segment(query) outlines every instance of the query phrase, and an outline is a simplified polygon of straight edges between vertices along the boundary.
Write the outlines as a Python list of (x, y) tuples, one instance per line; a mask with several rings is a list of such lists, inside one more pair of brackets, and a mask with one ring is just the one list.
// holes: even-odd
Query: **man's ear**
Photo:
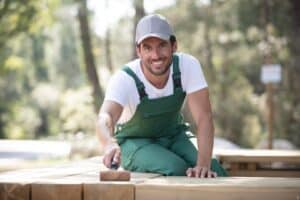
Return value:
[(139, 58), (140, 58), (140, 45), (136, 45), (136, 53)]
[(177, 41), (175, 41), (172, 46), (172, 51), (173, 53), (177, 51)]

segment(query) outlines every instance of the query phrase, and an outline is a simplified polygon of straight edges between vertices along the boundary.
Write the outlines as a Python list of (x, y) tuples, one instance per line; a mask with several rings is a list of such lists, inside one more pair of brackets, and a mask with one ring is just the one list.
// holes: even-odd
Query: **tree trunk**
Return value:
[(81, 0), (80, 3), (78, 13), (78, 21), (79, 19), (81, 37), (84, 56), (84, 59), (86, 67), (86, 71), (88, 79), (91, 84), (93, 89), (94, 107), (96, 112), (98, 112), (102, 101), (104, 96), (102, 90), (100, 86), (99, 80), (95, 64), (94, 57), (92, 53), (92, 49), (91, 40), (88, 21), (87, 10), (86, 0)]
[(106, 31), (105, 46), (105, 50), (106, 64), (108, 68), (111, 73), (113, 72), (113, 67), (111, 55), (111, 42), (110, 37), (111, 37), (109, 28), (108, 27)]
[(212, 4), (208, 6), (206, 12), (204, 24), (204, 34), (206, 51), (205, 53), (206, 63), (209, 70), (209, 78), (212, 83), (216, 81), (216, 75), (215, 68), (212, 61), (212, 57), (213, 57), (211, 41), (210, 34), (210, 27), (212, 15), (211, 11), (212, 13), (213, 7), (212, 9), (213, 4), (211, 3)]
[[(110, 28), (108, 25), (107, 27), (105, 39), (105, 51), (106, 65), (111, 73), (113, 72), (113, 66), (111, 52), (111, 37)], [(108, 10), (108, 0), (106, 0), (105, 2), (105, 6)]]
[(136, 51), (135, 38), (135, 33), (137, 24), (140, 19), (144, 16), (145, 16), (144, 4), (144, 0), (134, 0), (135, 15), (134, 21), (133, 34), (133, 44), (134, 42), (132, 53), (132, 57), (133, 59), (137, 57)]

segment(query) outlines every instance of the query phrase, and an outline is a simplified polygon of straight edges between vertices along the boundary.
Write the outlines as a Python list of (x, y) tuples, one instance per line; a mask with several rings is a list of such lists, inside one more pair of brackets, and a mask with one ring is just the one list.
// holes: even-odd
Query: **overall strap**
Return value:
[(175, 55), (174, 53), (173, 58), (173, 73), (172, 75), (174, 87), (174, 93), (176, 89), (182, 89), (181, 78), (181, 73), (179, 69), (179, 59), (178, 55)]
[(136, 86), (137, 87), (140, 99), (141, 101), (142, 99), (147, 97), (147, 95), (145, 91), (145, 87), (144, 85), (139, 79), (133, 71), (127, 66), (125, 66), (122, 70), (124, 71), (134, 79)]

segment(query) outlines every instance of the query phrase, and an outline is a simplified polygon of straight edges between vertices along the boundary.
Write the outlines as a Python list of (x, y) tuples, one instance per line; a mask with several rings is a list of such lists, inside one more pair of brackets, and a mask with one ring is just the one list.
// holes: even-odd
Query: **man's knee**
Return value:
[(181, 159), (174, 159), (172, 160), (166, 160), (165, 168), (163, 174), (167, 176), (184, 176), (186, 175), (186, 171), (188, 167), (187, 163)]

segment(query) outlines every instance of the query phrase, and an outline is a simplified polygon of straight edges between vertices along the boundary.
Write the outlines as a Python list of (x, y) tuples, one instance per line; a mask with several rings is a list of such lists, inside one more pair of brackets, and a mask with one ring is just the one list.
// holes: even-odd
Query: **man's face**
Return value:
[(152, 74), (158, 76), (165, 74), (168, 70), (172, 61), (172, 56), (173, 52), (175, 52), (177, 47), (176, 42), (172, 45), (170, 41), (166, 41), (155, 37), (149, 37), (141, 42), (139, 46), (137, 48), (137, 53), (141, 61), (142, 66)]

